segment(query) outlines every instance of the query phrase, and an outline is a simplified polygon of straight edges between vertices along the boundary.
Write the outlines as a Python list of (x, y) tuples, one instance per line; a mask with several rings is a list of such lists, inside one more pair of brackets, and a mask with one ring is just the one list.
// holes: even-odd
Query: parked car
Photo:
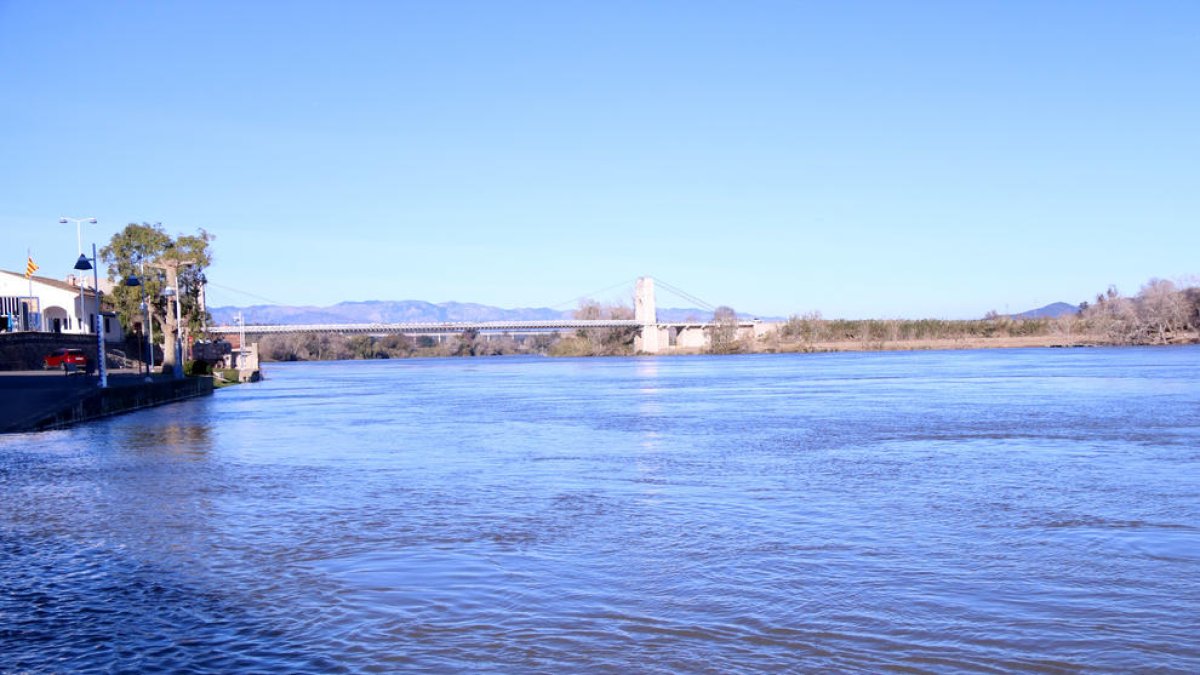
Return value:
[(44, 357), (44, 369), (62, 368), (66, 364), (72, 364), (81, 368), (85, 367), (87, 362), (87, 358), (83, 350), (72, 348), (61, 348), (53, 350), (49, 355)]

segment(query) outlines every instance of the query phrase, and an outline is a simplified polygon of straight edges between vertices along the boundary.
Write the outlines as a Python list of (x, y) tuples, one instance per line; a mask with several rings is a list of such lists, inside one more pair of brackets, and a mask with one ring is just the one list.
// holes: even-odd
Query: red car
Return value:
[(59, 348), (44, 357), (44, 368), (49, 369), (62, 368), (64, 364), (73, 364), (81, 368), (85, 367), (87, 360), (85, 353), (81, 349), (65, 348)]

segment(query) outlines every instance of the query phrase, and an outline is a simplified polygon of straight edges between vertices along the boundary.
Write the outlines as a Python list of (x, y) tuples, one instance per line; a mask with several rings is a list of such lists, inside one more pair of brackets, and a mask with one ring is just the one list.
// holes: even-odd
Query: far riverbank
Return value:
[[(1010, 322), (989, 327), (981, 322), (819, 322), (807, 324), (787, 323), (772, 324), (761, 338), (736, 340), (724, 353), (914, 352), (919, 351), (989, 350), (1040, 347), (1101, 347), (1130, 346), (1105, 334), (1065, 330), (1047, 321)], [(360, 360), (410, 358), (522, 356), (567, 357), (636, 356), (631, 339), (618, 344), (588, 335), (540, 335), (524, 340), (508, 335), (452, 335), (439, 342), (424, 342), (397, 335), (383, 337), (326, 335), (290, 335), (279, 341), (264, 340), (262, 354), (270, 362), (316, 362), (320, 360)], [(1191, 345), (1200, 343), (1200, 335), (1195, 330), (1172, 333), (1158, 345)], [(670, 347), (660, 356), (689, 356), (715, 352), (694, 348)]]
[[(1029, 336), (971, 337), (896, 340), (844, 341), (826, 341), (801, 344), (782, 344), (776, 349), (772, 348), (753, 350), (759, 352), (798, 353), (821, 352), (863, 352), (1007, 349), (1024, 348), (1070, 348), (1133, 345), (1117, 345), (1093, 336), (1070, 338), (1053, 335), (1035, 335)], [(1195, 333), (1165, 344), (1197, 344), (1200, 339)]]
[(1090, 347), (1102, 346), (1102, 342), (1077, 340), (1065, 341), (1059, 336), (1009, 336), (988, 338), (978, 337), (965, 337), (930, 339), (851, 341), (826, 341), (800, 344), (787, 343), (776, 346), (749, 350), (746, 353), (808, 353), (853, 352), (915, 351), (964, 350), (1031, 348)]

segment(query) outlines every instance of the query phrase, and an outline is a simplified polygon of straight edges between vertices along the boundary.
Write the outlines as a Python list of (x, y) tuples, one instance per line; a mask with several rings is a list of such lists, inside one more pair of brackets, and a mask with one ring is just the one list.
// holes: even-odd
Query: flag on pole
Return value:
[(40, 268), (33, 260), (30, 255), (27, 260), (27, 265), (25, 275), (27, 279), (31, 278), (35, 272)]

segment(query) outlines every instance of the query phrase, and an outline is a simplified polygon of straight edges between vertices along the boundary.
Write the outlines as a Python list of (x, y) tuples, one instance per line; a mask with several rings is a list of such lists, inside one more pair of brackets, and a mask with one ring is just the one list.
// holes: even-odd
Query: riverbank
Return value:
[(213, 392), (213, 379), (206, 377), (190, 377), (179, 380), (159, 376), (149, 381), (135, 373), (115, 373), (110, 375), (107, 389), (97, 387), (97, 377), (69, 376), (54, 371), (6, 373), (0, 376), (0, 433), (18, 433), (53, 429), (172, 402), (209, 395)]
[[(1063, 348), (1136, 346), (1114, 342), (1101, 335), (1076, 334), (997, 335), (993, 336), (967, 335), (933, 338), (890, 339), (875, 337), (855, 337), (839, 340), (821, 339), (817, 340), (785, 339), (775, 332), (755, 341), (741, 340), (730, 353), (807, 353), (965, 350), (1035, 348)], [(367, 356), (333, 350), (323, 355), (312, 354), (307, 358), (295, 358), (271, 362), (371, 360), (533, 355), (550, 357), (605, 356), (634, 356), (634, 352), (607, 354), (558, 353), (552, 350), (518, 352), (478, 350), (474, 353), (432, 349), (426, 350), (415, 349), (406, 353)], [(1181, 332), (1163, 344), (1180, 345), (1200, 343), (1200, 334), (1193, 332)], [(708, 354), (712, 352), (697, 348), (667, 347), (658, 356)]]
[(759, 348), (753, 351), (776, 351), (782, 353), (813, 352), (860, 352), (893, 351), (961, 350), (1031, 348), (1090, 347), (1103, 346), (1103, 341), (1096, 339), (1063, 338), (1065, 336), (1038, 335), (1034, 336), (973, 337), (942, 338), (938, 339), (827, 341), (804, 343), (782, 343), (774, 347)]
[[(977, 320), (915, 319), (824, 319), (817, 313), (794, 316), (786, 321), (755, 321), (736, 324), (701, 323), (684, 326), (660, 326), (657, 354), (909, 351), (1012, 348), (1189, 344), (1200, 342), (1197, 329), (1200, 319), (1153, 322), (1149, 311), (1114, 317), (1092, 311), (1082, 314), (1050, 318), (1016, 318), (998, 316)], [(638, 328), (622, 327), (533, 334), (482, 333), (472, 330), (438, 336), (301, 334), (263, 336), (260, 351), (265, 361), (315, 361), (464, 356), (529, 355), (558, 357), (623, 356), (636, 355)]]
[[(981, 337), (977, 336), (963, 336), (947, 338), (904, 339), (894, 340), (878, 339), (858, 340), (766, 343), (746, 351), (753, 352), (803, 353), (808, 352), (857, 352), (902, 351), (963, 350), (1032, 348), (1058, 348), (1136, 346), (1125, 344), (1117, 344), (1098, 335), (1047, 335)], [(1177, 335), (1163, 345), (1184, 345), (1200, 343), (1200, 335), (1192, 332)]]

